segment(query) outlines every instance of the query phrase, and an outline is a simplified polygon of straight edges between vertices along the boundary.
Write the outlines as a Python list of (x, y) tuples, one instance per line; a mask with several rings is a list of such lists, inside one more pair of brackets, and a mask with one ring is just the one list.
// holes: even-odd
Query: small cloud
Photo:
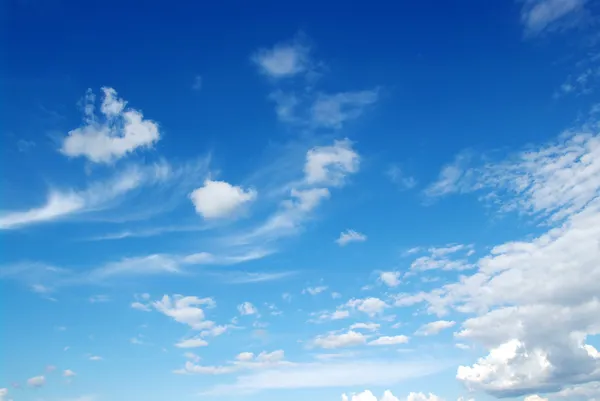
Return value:
[(409, 342), (409, 337), (408, 337), (404, 335), (398, 335), (396, 336), (382, 336), (373, 341), (369, 342), (369, 345), (376, 346), (387, 346), (392, 345), (405, 344)]
[(238, 304), (238, 309), (239, 313), (243, 316), (250, 315), (254, 315), (258, 313), (257, 309), (256, 308), (252, 303), (248, 302), (245, 302), (239, 305)]
[(388, 272), (381, 272), (379, 278), (381, 282), (382, 282), (389, 287), (395, 287), (399, 285), (401, 283), (400, 278), (401, 273), (396, 271), (392, 271)]
[(136, 301), (131, 304), (131, 308), (143, 311), (150, 312), (151, 310), (151, 309), (150, 305), (141, 303)]
[(415, 333), (415, 335), (428, 336), (437, 334), (441, 331), (452, 327), (457, 323), (453, 321), (440, 320), (438, 321), (430, 322), (420, 327)]
[(271, 48), (264, 48), (260, 49), (251, 56), (251, 60), (259, 67), (260, 72), (273, 79), (280, 79), (294, 76), (307, 71), (310, 67), (311, 63), (310, 58), (310, 47), (304, 43), (301, 37), (299, 35), (291, 41), (277, 44)]
[(339, 239), (338, 237), (335, 242), (340, 246), (344, 246), (352, 242), (363, 242), (367, 240), (367, 236), (354, 230), (349, 229), (344, 232), (340, 233)]
[(307, 293), (314, 296), (327, 290), (329, 288), (326, 286), (318, 286), (316, 287), (309, 287), (303, 290), (302, 289), (302, 294), (307, 294)]
[(373, 90), (366, 90), (362, 91), (337, 93), (332, 95), (324, 94), (319, 95), (311, 107), (311, 121), (314, 126), (319, 127), (336, 129), (340, 129), (346, 121), (356, 119), (362, 115), (366, 107), (376, 102), (378, 98), (378, 89)]
[(193, 338), (189, 339), (183, 340), (175, 344), (176, 347), (181, 348), (194, 348), (203, 347), (208, 345), (208, 342), (203, 339), (199, 338)]
[(50, 373), (55, 371), (56, 370), (56, 366), (51, 365), (47, 365), (49, 366), (46, 366), (46, 372)]
[(214, 181), (207, 179), (202, 187), (196, 189), (190, 194), (190, 198), (195, 207), (197, 213), (201, 215), (205, 219), (215, 219), (229, 217), (233, 216), (243, 205), (254, 200), (258, 193), (253, 189), (245, 189), (239, 186), (235, 186), (223, 181)]
[(91, 361), (101, 361), (104, 359), (100, 356), (90, 356), (89, 359)]
[(198, 75), (197, 74), (194, 78), (192, 86), (193, 91), (197, 91), (201, 90), (203, 83), (203, 81), (202, 76)]
[(110, 297), (107, 295), (94, 295), (89, 298), (89, 302), (92, 303), (105, 303), (110, 301)]
[(33, 141), (21, 139), (17, 141), (17, 148), (19, 151), (20, 152), (26, 152), (28, 151), (36, 145), (37, 144)]
[(340, 334), (336, 334), (332, 333), (322, 336), (316, 337), (313, 341), (314, 346), (326, 349), (334, 349), (338, 348), (355, 346), (365, 344), (367, 337), (361, 333), (357, 332), (351, 330), (345, 333)]
[(69, 369), (65, 369), (67, 370), (64, 370), (63, 375), (64, 377), (68, 377), (67, 378), (76, 376), (75, 372)]
[(530, 36), (538, 35), (545, 31), (557, 29), (562, 29), (570, 27), (577, 23), (582, 14), (586, 0), (525, 0), (521, 13), (521, 20), (525, 28), (526, 34)]
[(43, 386), (46, 382), (46, 380), (44, 376), (35, 376), (37, 377), (33, 377), (27, 380), (27, 384), (28, 386), (38, 388)]

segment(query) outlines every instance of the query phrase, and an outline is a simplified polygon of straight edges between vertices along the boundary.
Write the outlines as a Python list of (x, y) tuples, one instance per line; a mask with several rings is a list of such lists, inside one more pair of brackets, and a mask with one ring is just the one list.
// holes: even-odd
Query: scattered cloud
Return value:
[(105, 121), (100, 121), (95, 113), (95, 96), (89, 88), (84, 101), (84, 125), (69, 132), (63, 140), (60, 152), (69, 157), (84, 157), (93, 163), (111, 163), (139, 149), (152, 148), (161, 137), (158, 124), (151, 120), (145, 119), (140, 111), (132, 108), (126, 109), (127, 102), (117, 96), (117, 92), (112, 88), (105, 87), (101, 89), (104, 95), (100, 110)]
[(355, 119), (361, 116), (365, 110), (367, 106), (371, 105), (377, 101), (379, 96), (377, 88), (374, 90), (368, 90), (353, 92), (345, 92), (333, 94), (320, 94), (316, 99), (311, 108), (311, 121), (314, 126), (328, 128), (340, 129), (346, 121)]
[(207, 179), (202, 187), (196, 189), (190, 194), (190, 198), (195, 207), (196, 212), (201, 215), (204, 219), (214, 219), (230, 217), (239, 211), (242, 206), (256, 199), (257, 194), (254, 189), (244, 189), (238, 186), (234, 186), (224, 181), (215, 181)]
[(87, 300), (91, 303), (103, 303), (110, 302), (111, 300), (110, 296), (109, 296), (105, 294), (100, 294), (98, 295), (94, 295), (92, 296)]
[(318, 336), (314, 339), (312, 344), (317, 347), (327, 349), (332, 349), (362, 345), (366, 343), (367, 337), (361, 333), (351, 330), (341, 334), (330, 333), (326, 335)]
[(350, 229), (349, 229), (341, 233), (340, 234), (339, 238), (334, 241), (340, 246), (344, 246), (352, 242), (363, 242), (367, 240), (367, 239), (366, 235)]
[(413, 188), (417, 185), (417, 181), (414, 177), (406, 175), (399, 166), (395, 165), (391, 165), (386, 172), (387, 175), (393, 183), (397, 185), (400, 189), (404, 190), (408, 190)]
[(521, 13), (521, 20), (525, 28), (525, 33), (532, 36), (537, 35), (549, 30), (563, 29), (574, 25), (580, 21), (586, 0), (524, 0), (523, 7)]
[(65, 369), (63, 373), (63, 376), (68, 378), (76, 376), (75, 372), (69, 369)]
[(254, 315), (258, 313), (258, 312), (256, 308), (252, 303), (248, 302), (241, 303), (243, 304), (238, 305), (238, 310), (241, 316)]
[(401, 273), (396, 271), (391, 271), (387, 272), (381, 272), (379, 276), (379, 280), (387, 286), (390, 287), (395, 287), (397, 286), (401, 283), (400, 278)]
[(44, 376), (35, 376), (37, 377), (33, 377), (27, 380), (27, 385), (31, 387), (37, 387), (35, 388), (42, 387), (46, 382), (46, 380)]
[(194, 348), (203, 347), (208, 345), (207, 341), (201, 338), (192, 338), (188, 339), (182, 340), (175, 344), (176, 347), (181, 348)]
[(90, 356), (88, 359), (91, 361), (101, 361), (104, 359), (100, 356)]
[(218, 275), (223, 278), (223, 281), (230, 284), (246, 284), (268, 282), (281, 280), (289, 278), (298, 274), (298, 271), (285, 271), (268, 273), (264, 272), (252, 272), (240, 271), (238, 272), (229, 272)]
[(327, 290), (329, 288), (326, 286), (318, 286), (314, 287), (308, 287), (302, 290), (302, 293), (305, 294), (316, 295), (321, 293)]
[(415, 335), (419, 335), (426, 336), (438, 334), (441, 331), (452, 327), (457, 323), (453, 321), (441, 320), (428, 323), (420, 327), (415, 333)]
[(273, 79), (279, 79), (292, 77), (305, 72), (311, 68), (310, 49), (301, 35), (290, 41), (280, 43), (271, 48), (264, 48), (260, 49), (251, 56), (251, 60), (258, 66), (260, 72)]
[(382, 336), (374, 340), (369, 342), (368, 344), (374, 346), (387, 346), (392, 345), (405, 344), (409, 342), (409, 337), (402, 335), (398, 335), (394, 336)]
[(348, 307), (363, 312), (372, 317), (373, 316), (383, 313), (384, 310), (390, 306), (384, 301), (378, 298), (374, 297), (367, 297), (369, 298), (359, 299), (354, 298), (347, 302), (346, 305)]
[(350, 330), (355, 330), (362, 329), (370, 331), (376, 331), (380, 328), (380, 324), (374, 323), (355, 323), (350, 326)]

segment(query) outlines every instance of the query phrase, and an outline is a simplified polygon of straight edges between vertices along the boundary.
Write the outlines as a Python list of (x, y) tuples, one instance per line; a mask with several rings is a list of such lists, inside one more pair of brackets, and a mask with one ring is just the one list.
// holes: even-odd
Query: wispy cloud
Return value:
[(239, 272), (215, 273), (216, 277), (220, 277), (224, 282), (232, 284), (245, 284), (258, 283), (282, 280), (298, 274), (298, 271), (288, 271), (265, 273), (267, 272), (253, 272), (237, 271)]
[(545, 31), (550, 30), (568, 27), (577, 23), (585, 4), (588, 0), (524, 0), (524, 4), (521, 13), (521, 20), (525, 28), (526, 35), (538, 35)]
[(354, 230), (349, 229), (339, 234), (341, 235), (334, 241), (340, 246), (344, 246), (352, 242), (364, 242), (367, 240), (367, 236), (361, 233)]

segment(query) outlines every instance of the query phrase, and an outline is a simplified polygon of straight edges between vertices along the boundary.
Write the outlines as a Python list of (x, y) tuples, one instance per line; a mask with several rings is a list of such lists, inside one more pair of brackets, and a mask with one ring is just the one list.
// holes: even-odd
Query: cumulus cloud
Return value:
[(192, 338), (188, 339), (182, 340), (175, 344), (176, 347), (181, 348), (196, 348), (203, 347), (208, 345), (208, 342), (201, 338)]
[(350, 326), (350, 329), (353, 330), (362, 329), (370, 331), (375, 331), (379, 329), (380, 325), (381, 324), (373, 323), (355, 323)]
[(310, 47), (302, 40), (301, 36), (297, 36), (294, 40), (277, 44), (271, 48), (264, 48), (260, 49), (252, 55), (251, 59), (258, 67), (260, 72), (273, 79), (289, 78), (304, 72), (311, 68), (310, 51)]
[(390, 271), (388, 272), (381, 272), (379, 276), (379, 280), (389, 287), (395, 287), (399, 285), (401, 283), (400, 278), (401, 273), (396, 271)]
[(349, 229), (339, 234), (341, 235), (334, 241), (339, 245), (344, 246), (349, 243), (354, 242), (363, 242), (367, 240), (367, 236), (354, 230)]
[(387, 346), (392, 345), (405, 344), (409, 342), (409, 337), (408, 337), (404, 335), (398, 335), (396, 336), (382, 336), (374, 340), (369, 342), (369, 345), (376, 346)]
[(104, 121), (99, 120), (94, 111), (94, 104), (95, 98), (90, 89), (86, 95), (84, 107), (85, 119), (84, 125), (69, 132), (62, 142), (61, 152), (70, 157), (84, 157), (94, 163), (110, 163), (142, 148), (151, 148), (160, 138), (160, 131), (157, 123), (151, 120), (145, 119), (141, 111), (134, 109), (126, 109), (127, 102), (117, 97), (117, 92), (112, 88), (105, 87), (101, 89), (104, 95), (100, 110), (104, 117)]
[(231, 217), (244, 205), (256, 199), (257, 194), (254, 189), (245, 189), (239, 186), (234, 186), (224, 181), (215, 181), (207, 179), (202, 187), (196, 189), (190, 194), (190, 198), (194, 206), (197, 213), (201, 215), (206, 219), (215, 219), (227, 217)]
[(556, 393), (568, 388), (600, 380), (600, 358), (597, 350), (586, 341), (588, 337), (600, 334), (600, 294), (597, 284), (600, 280), (600, 197), (600, 138), (597, 132), (597, 124), (585, 124), (578, 129), (569, 130), (551, 143), (509, 156), (507, 160), (462, 170), (452, 189), (464, 193), (479, 191), (485, 194), (484, 201), (497, 200), (498, 207), (531, 215), (547, 227), (547, 231), (535, 237), (506, 243), (494, 247), (475, 263), (477, 271), (432, 291), (400, 296), (396, 300), (397, 306), (427, 302), (429, 312), (442, 316), (450, 311), (475, 315), (463, 322), (456, 337), (462, 341), (471, 341), (486, 348), (489, 352), (471, 365), (459, 366), (456, 377), (472, 389), (481, 390), (499, 397), (520, 396), (539, 393)]
[(313, 341), (314, 346), (326, 349), (333, 349), (361, 345), (366, 343), (367, 338), (364, 334), (351, 330), (342, 334), (331, 333), (324, 335), (316, 337)]
[(259, 312), (258, 311), (254, 305), (252, 303), (248, 302), (241, 303), (243, 304), (238, 305), (238, 310), (240, 314), (240, 315), (244, 316), (249, 315), (255, 315)]
[(63, 376), (68, 378), (76, 376), (75, 372), (69, 369), (65, 369), (63, 373)]
[(360, 160), (359, 156), (352, 148), (352, 142), (347, 139), (342, 140), (336, 140), (333, 145), (314, 147), (307, 152), (304, 170), (307, 184), (320, 184), (336, 186), (342, 184), (347, 175), (358, 171)]
[(415, 333), (415, 335), (419, 335), (426, 336), (438, 334), (441, 331), (452, 327), (457, 323), (453, 321), (441, 320), (428, 323), (420, 327)]
[(31, 387), (42, 387), (46, 382), (46, 380), (44, 376), (35, 376), (37, 377), (33, 377), (27, 380), (27, 385)]
[(193, 296), (188, 296), (176, 295), (172, 297), (165, 294), (161, 300), (152, 302), (151, 305), (158, 311), (180, 323), (184, 324), (195, 330), (202, 330), (210, 328), (214, 326), (214, 322), (205, 319), (205, 311), (199, 306), (204, 306), (208, 308), (214, 307), (216, 304), (212, 298), (200, 298)]
[(370, 316), (374, 316), (383, 313), (384, 310), (390, 306), (384, 301), (378, 298), (374, 297), (367, 297), (369, 298), (359, 299), (354, 298), (347, 302), (346, 305), (347, 307), (358, 310)]

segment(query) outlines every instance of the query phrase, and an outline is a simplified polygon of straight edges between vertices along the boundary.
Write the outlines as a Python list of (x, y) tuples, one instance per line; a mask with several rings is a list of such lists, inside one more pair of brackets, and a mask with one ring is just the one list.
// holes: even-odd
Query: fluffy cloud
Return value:
[(0, 401), (5, 401), (7, 396), (8, 396), (8, 389), (6, 388), (0, 388)]
[(369, 342), (369, 345), (378, 346), (385, 346), (392, 345), (405, 344), (409, 342), (409, 337), (408, 337), (404, 335), (398, 335), (396, 336), (382, 336), (374, 340)]
[(271, 78), (277, 79), (291, 77), (306, 71), (310, 68), (311, 64), (309, 55), (310, 51), (310, 47), (303, 42), (299, 36), (292, 41), (278, 44), (269, 49), (261, 49), (252, 55), (251, 59), (259, 68), (261, 72)]
[(540, 396), (536, 395), (531, 395), (524, 398), (524, 401), (549, 401), (548, 398), (544, 398)]
[(254, 200), (257, 194), (254, 189), (244, 189), (238, 186), (234, 186), (224, 181), (214, 181), (207, 179), (202, 187), (196, 189), (190, 194), (190, 198), (195, 206), (195, 210), (206, 219), (214, 219), (233, 216), (245, 204)]
[(42, 387), (46, 382), (46, 380), (44, 376), (35, 376), (37, 377), (33, 377), (27, 380), (27, 385), (31, 387)]
[(124, 110), (127, 102), (117, 97), (115, 89), (103, 87), (104, 98), (101, 107), (101, 112), (104, 116), (105, 122), (100, 122), (94, 112), (94, 104), (95, 98), (90, 89), (86, 96), (84, 109), (85, 113), (85, 125), (69, 132), (64, 139), (60, 151), (70, 157), (85, 157), (90, 161), (96, 163), (110, 163), (127, 155), (140, 148), (151, 148), (160, 138), (159, 126), (153, 121), (145, 119), (140, 111), (133, 109)]
[(270, 352), (263, 351), (257, 355), (251, 352), (243, 352), (237, 355), (235, 360), (224, 366), (208, 366), (198, 365), (188, 361), (182, 369), (175, 371), (178, 374), (208, 374), (213, 375), (228, 374), (243, 370), (250, 370), (265, 369), (283, 366), (283, 367), (295, 365), (285, 359), (285, 355), (283, 349)]
[(489, 352), (470, 366), (459, 366), (457, 378), (471, 388), (485, 391), (496, 396), (521, 396), (529, 394), (558, 392), (570, 386), (581, 385), (600, 380), (600, 360), (597, 350), (586, 342), (587, 337), (600, 334), (600, 294), (597, 284), (600, 280), (600, 249), (598, 242), (600, 231), (600, 141), (596, 124), (586, 124), (579, 130), (569, 130), (553, 143), (512, 155), (502, 162), (486, 164), (482, 167), (462, 168), (450, 187), (451, 192), (484, 192), (484, 202), (492, 199), (505, 211), (513, 210), (532, 215), (548, 227), (548, 231), (534, 238), (498, 245), (475, 263), (477, 271), (431, 292), (400, 296), (396, 302), (404, 305), (427, 302), (429, 312), (443, 315), (450, 310), (474, 315), (463, 322), (457, 338), (474, 342), (487, 348)]
[(67, 370), (64, 370), (63, 375), (64, 377), (68, 377), (67, 378), (76, 376), (75, 372), (69, 369), (65, 369)]
[(399, 272), (389, 271), (391, 272), (381, 272), (379, 276), (379, 280), (389, 287), (395, 287), (399, 285), (400, 283), (400, 277), (401, 273)]
[(193, 296), (187, 296), (175, 295), (172, 298), (165, 294), (162, 299), (158, 301), (152, 302), (152, 306), (158, 311), (180, 323), (184, 324), (195, 330), (202, 330), (210, 328), (214, 326), (214, 322), (205, 319), (205, 311), (199, 307), (204, 305), (209, 308), (215, 306), (215, 301), (211, 298), (200, 298)]
[(352, 242), (363, 242), (367, 240), (367, 236), (354, 230), (349, 229), (344, 232), (340, 233), (340, 234), (339, 238), (334, 241), (340, 246), (344, 246)]
[(345, 333), (340, 334), (330, 333), (326, 335), (321, 336), (317, 336), (313, 341), (314, 346), (326, 349), (331, 349), (354, 346), (361, 345), (366, 343), (367, 337), (361, 333), (357, 332), (351, 330)]
[(390, 306), (387, 303), (378, 298), (374, 297), (369, 297), (364, 299), (352, 299), (347, 302), (346, 306), (357, 310), (365, 313), (370, 316), (374, 316), (381, 313)]
[(307, 152), (306, 163), (304, 168), (306, 183), (313, 185), (317, 184), (328, 185), (341, 185), (346, 175), (357, 172), (358, 171), (360, 159), (358, 154), (352, 148), (352, 143), (347, 139), (342, 140), (336, 140), (333, 145), (329, 146), (314, 147)]
[(362, 329), (371, 331), (375, 331), (379, 329), (380, 325), (381, 324), (373, 323), (355, 323), (350, 326), (350, 330)]
[(241, 303), (243, 304), (238, 305), (238, 310), (240, 314), (240, 315), (244, 316), (249, 315), (254, 315), (258, 313), (258, 312), (256, 308), (252, 303), (248, 302)]
[(415, 333), (417, 335), (428, 336), (437, 334), (441, 331), (452, 327), (457, 323), (453, 321), (441, 320), (432, 322), (428, 323), (420, 327)]
[(323, 292), (327, 290), (329, 288), (326, 286), (318, 286), (316, 287), (308, 287), (302, 291), (303, 294), (307, 293), (311, 295), (316, 295)]

